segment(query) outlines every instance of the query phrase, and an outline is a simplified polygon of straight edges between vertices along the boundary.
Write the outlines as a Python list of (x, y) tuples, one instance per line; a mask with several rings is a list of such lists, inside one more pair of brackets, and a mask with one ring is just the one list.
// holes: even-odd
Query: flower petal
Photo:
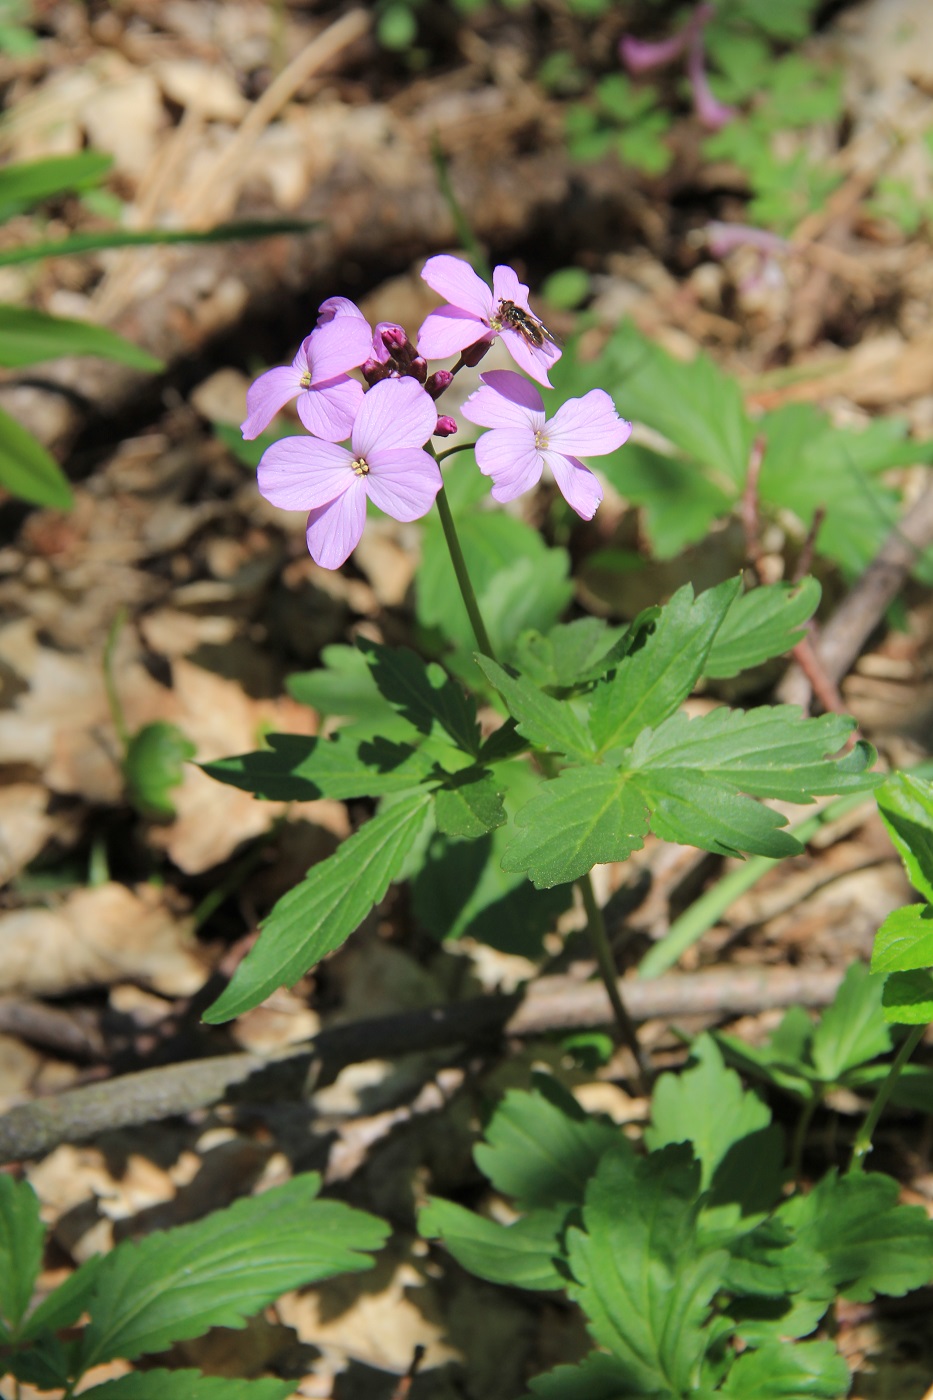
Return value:
[(364, 363), (372, 354), (372, 333), (368, 323), (364, 320), (350, 315), (342, 315), (314, 330), (305, 343), (310, 360), (313, 385), (332, 379)]
[(488, 322), (494, 306), (493, 295), (488, 286), (465, 260), (448, 255), (438, 255), (427, 260), (421, 274), (422, 278), (430, 287), (454, 306), (472, 314), (474, 318)]
[(353, 427), (352, 446), (354, 454), (368, 457), (377, 450), (390, 451), (396, 448), (421, 448), (434, 431), (437, 419), (437, 409), (429, 394), (411, 377), (383, 379), (365, 393)]
[(579, 399), (568, 399), (545, 426), (545, 435), (550, 449), (566, 455), (571, 453), (583, 456), (599, 455), (614, 451), (628, 439), (632, 429), (632, 424), (620, 417), (609, 394), (600, 389), (593, 389)]
[(245, 439), (252, 440), (265, 430), (282, 407), (301, 392), (301, 371), (294, 365), (286, 367), (276, 367), (259, 376), (250, 386), (247, 392), (247, 417), (241, 425), (241, 431)]
[(261, 494), (273, 505), (287, 510), (309, 510), (331, 502), (346, 491), (356, 479), (350, 465), (353, 458), (346, 448), (307, 437), (288, 437), (273, 443), (264, 453), (257, 469), (257, 483)]
[(559, 347), (545, 339), (541, 347), (533, 346), (521, 333), (505, 326), (501, 332), (502, 340), (516, 364), (538, 382), (548, 387), (552, 387), (548, 378), (548, 369), (560, 358), (562, 353)]
[(454, 355), (483, 339), (493, 340), (494, 336), (485, 321), (479, 319), (470, 312), (451, 305), (446, 305), (430, 313), (420, 327), (417, 338), (418, 353), (427, 359), (444, 359)]
[(318, 326), (326, 324), (338, 317), (350, 316), (365, 322), (365, 318), (361, 310), (350, 299), (339, 296), (332, 296), (320, 304), (317, 322)]
[(509, 300), (524, 310), (530, 312), (528, 286), (520, 282), (516, 272), (509, 265), (497, 265), (493, 273), (493, 299), (496, 306), (503, 300)]
[(349, 488), (336, 500), (311, 510), (308, 517), (306, 536), (309, 552), (316, 563), (325, 568), (336, 569), (344, 563), (359, 542), (365, 525), (366, 513), (366, 493), (362, 479), (351, 474)]
[(645, 41), (627, 34), (622, 37), (619, 44), (619, 57), (629, 73), (640, 74), (671, 63), (684, 52), (690, 33), (689, 26), (674, 35), (661, 41)]
[(545, 416), (543, 400), (535, 387), (512, 370), (493, 370), (480, 375), (482, 386), (465, 401), (462, 411), (465, 418), (477, 425), (492, 428), (515, 428), (527, 424), (533, 431), (544, 426)]
[(585, 520), (591, 520), (603, 497), (603, 493), (597, 478), (592, 471), (574, 457), (548, 450), (540, 454), (550, 469), (563, 496), (572, 509)]
[(377, 449), (369, 459), (371, 471), (364, 481), (367, 493), (377, 507), (397, 520), (406, 522), (419, 519), (429, 511), (442, 484), (442, 477), (436, 462), (428, 453), (419, 448), (403, 448), (387, 451)]
[(528, 429), (494, 429), (479, 439), (475, 449), (476, 459), (482, 473), (493, 478), (492, 496), (499, 502), (511, 501), (531, 488), (539, 481), (542, 471), (542, 456), (535, 447), (533, 433)]
[(358, 382), (345, 376), (340, 375), (337, 379), (317, 385), (299, 395), (297, 406), (298, 415), (303, 425), (310, 433), (329, 442), (342, 441), (350, 437), (355, 419), (364, 398), (363, 388)]

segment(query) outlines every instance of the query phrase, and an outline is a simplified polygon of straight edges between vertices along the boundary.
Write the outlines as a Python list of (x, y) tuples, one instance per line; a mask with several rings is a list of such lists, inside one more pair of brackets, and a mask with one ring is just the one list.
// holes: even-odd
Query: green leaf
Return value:
[(20, 1333), (25, 1339), (42, 1338), (41, 1346), (49, 1344), (48, 1335), (73, 1326), (87, 1309), (97, 1285), (97, 1273), (105, 1256), (97, 1255), (87, 1259), (39, 1304), (26, 1320)]
[(115, 1357), (131, 1359), (145, 1352), (158, 1352), (180, 1340), (196, 1337), (215, 1326), (242, 1327), (245, 1320), (286, 1291), (344, 1272), (368, 1269), (374, 1261), (366, 1252), (381, 1247), (389, 1231), (382, 1221), (337, 1202), (316, 1201), (321, 1177), (311, 1172), (209, 1215), (201, 1221), (118, 1245), (102, 1262), (89, 1325), (82, 1335), (80, 1371)]
[(497, 1190), (514, 1198), (520, 1209), (573, 1205), (582, 1202), (586, 1187), (605, 1151), (627, 1151), (629, 1147), (618, 1128), (585, 1114), (567, 1094), (556, 1103), (553, 1088), (547, 1096), (541, 1089), (531, 1092), (510, 1089), (497, 1108), (486, 1129), (485, 1141), (474, 1149), (476, 1164)]
[(864, 964), (856, 963), (849, 967), (832, 1004), (824, 1012), (813, 1034), (810, 1051), (816, 1074), (827, 1084), (837, 1084), (847, 1071), (887, 1053), (891, 1048), (891, 1037), (884, 1020), (881, 1007), (883, 986), (881, 977), (873, 977)]
[(273, 1378), (248, 1380), (217, 1376), (206, 1376), (197, 1370), (185, 1368), (176, 1370), (160, 1369), (134, 1372), (81, 1392), (105, 1400), (286, 1400), (295, 1394), (294, 1383)]
[(0, 169), (0, 222), (5, 222), (16, 214), (32, 207), (46, 199), (65, 192), (78, 192), (99, 185), (114, 163), (111, 156), (89, 150), (66, 156), (54, 156), (27, 162), (10, 164)]
[(848, 1366), (830, 1341), (799, 1343), (795, 1345), (769, 1344), (756, 1351), (748, 1351), (739, 1356), (732, 1367), (725, 1383), (717, 1393), (732, 1400), (805, 1400), (809, 1397), (820, 1397), (824, 1400), (837, 1400), (848, 1392), (850, 1378)]
[(702, 1035), (691, 1046), (691, 1064), (678, 1074), (666, 1073), (657, 1080), (652, 1097), (651, 1124), (645, 1131), (645, 1143), (651, 1152), (670, 1143), (690, 1143), (702, 1169), (701, 1187), (707, 1190), (715, 1172), (732, 1146), (771, 1123), (770, 1109), (755, 1094), (744, 1090), (738, 1074), (727, 1068), (715, 1041), (708, 1035)]
[(649, 829), (649, 810), (642, 796), (630, 780), (630, 774), (601, 766), (564, 769), (555, 780), (545, 782), (535, 796), (515, 815), (515, 832), (502, 857), (505, 872), (524, 872), (540, 890), (578, 879), (597, 864), (623, 860), (642, 846)]
[(690, 545), (705, 538), (715, 520), (728, 515), (732, 508), (734, 493), (708, 477), (698, 462), (656, 451), (640, 443), (629, 442), (619, 451), (601, 459), (600, 470), (623, 497), (644, 510), (646, 533), (651, 543), (653, 558), (665, 560), (675, 557)]
[(554, 1258), (560, 1254), (559, 1239), (565, 1221), (565, 1211), (559, 1208), (532, 1212), (507, 1227), (448, 1201), (430, 1197), (429, 1204), (420, 1211), (418, 1219), (419, 1233), (426, 1238), (441, 1238), (452, 1255), (468, 1271), (490, 1282), (533, 1290), (563, 1289), (567, 1279), (555, 1269)]
[(519, 675), (513, 676), (491, 659), (477, 654), (476, 662), (482, 672), (503, 698), (522, 735), (538, 747), (584, 760), (592, 758), (594, 751), (593, 741), (569, 702), (553, 698)]
[(7, 413), (0, 408), (0, 486), (11, 494), (32, 504), (68, 511), (74, 503), (69, 483), (58, 465), (36, 438)]
[(0, 304), (0, 367), (17, 368), (64, 356), (85, 355), (99, 356), (154, 373), (163, 368), (162, 362), (105, 327), (86, 322), (57, 317), (32, 309)]
[(579, 1366), (563, 1365), (536, 1377), (530, 1382), (531, 1394), (523, 1400), (578, 1400), (634, 1400), (627, 1369), (613, 1357), (601, 1352), (591, 1352)]
[(122, 766), (129, 801), (145, 817), (155, 820), (170, 820), (176, 815), (171, 793), (183, 782), (185, 763), (194, 758), (196, 747), (177, 726), (166, 721), (156, 721), (144, 726), (130, 738)]
[(293, 698), (317, 710), (323, 717), (341, 717), (383, 723), (392, 717), (392, 710), (378, 690), (365, 657), (358, 647), (336, 644), (325, 647), (321, 653), (322, 666), (311, 671), (291, 674), (287, 679), (286, 688)]
[(519, 639), (515, 649), (515, 666), (525, 679), (540, 687), (575, 688), (604, 674), (615, 646), (629, 634), (630, 629), (623, 627), (611, 627), (601, 618), (589, 616), (554, 626), (545, 634), (535, 631), (526, 632)]
[(8, 1174), (0, 1173), (0, 1315), (12, 1334), (16, 1334), (31, 1299), (34, 1286), (41, 1266), (45, 1231), (40, 1217), (38, 1200), (30, 1185), (17, 1181)]
[(588, 1188), (583, 1211), (584, 1230), (570, 1229), (567, 1238), (568, 1261), (576, 1282), (567, 1290), (585, 1311), (590, 1334), (617, 1358), (636, 1394), (681, 1395), (695, 1389), (710, 1337), (706, 1327), (710, 1302), (719, 1285), (726, 1257), (722, 1251), (702, 1253), (696, 1238), (700, 1169), (685, 1146), (669, 1146), (640, 1160), (632, 1152), (614, 1151), (604, 1155)]
[(696, 601), (689, 583), (677, 591), (662, 611), (653, 632), (639, 649), (621, 661), (613, 677), (598, 682), (593, 692), (590, 726), (599, 751), (632, 743), (648, 724), (656, 726), (673, 713), (690, 693), (702, 670), (715, 636), (742, 584), (737, 578), (704, 592)]
[(933, 1226), (922, 1207), (898, 1205), (899, 1185), (893, 1178), (877, 1173), (839, 1176), (832, 1170), (806, 1195), (798, 1195), (780, 1205), (776, 1217), (792, 1227), (799, 1240), (825, 1257), (832, 1283), (846, 1298), (858, 1302), (868, 1302), (877, 1294), (900, 1296), (929, 1282), (933, 1276)]
[(344, 730), (332, 739), (317, 739), (297, 734), (266, 734), (267, 747), (247, 754), (235, 756), (200, 765), (211, 777), (267, 800), (307, 801), (325, 797), (341, 800), (357, 797), (376, 796), (407, 790), (424, 779), (432, 771), (431, 755), (408, 744), (377, 738), (363, 740)]
[(316, 226), (312, 221), (290, 219), (243, 221), (221, 225), (206, 231), (157, 229), (136, 231), (115, 229), (92, 233), (78, 233), (62, 239), (46, 241), (0, 251), (0, 266), (16, 265), (58, 256), (69, 256), (116, 247), (145, 247), (159, 245), (213, 243), (254, 239), (291, 233), (304, 235)]
[(806, 624), (816, 611), (821, 597), (821, 586), (815, 578), (809, 577), (797, 584), (777, 583), (756, 588), (736, 598), (716, 635), (704, 669), (705, 675), (716, 678), (731, 677), (772, 658), (786, 655), (806, 634)]
[(203, 1016), (210, 1023), (221, 1023), (258, 1004), (280, 985), (290, 985), (328, 953), (341, 945), (385, 894), (390, 882), (396, 877), (423, 826), (431, 795), (424, 789), (401, 795), (340, 845), (335, 854), (313, 867), (304, 880), (280, 899), (263, 923), (258, 941), (237, 968), (230, 985)]
[(377, 689), (382, 696), (414, 729), (428, 736), (438, 725), (463, 752), (475, 758), (480, 750), (480, 736), (475, 703), (458, 682), (453, 679), (437, 663), (426, 663), (408, 648), (388, 648), (363, 637), (357, 644), (366, 658)]
[(895, 773), (875, 793), (880, 813), (914, 887), (929, 903), (933, 903), (933, 784), (926, 780), (904, 773)]
[(507, 819), (502, 800), (501, 786), (493, 773), (480, 767), (473, 766), (447, 778), (443, 784), (434, 790), (435, 814), (438, 831), (448, 836), (476, 839), (503, 825)]
[(914, 971), (894, 972), (889, 975), (885, 984), (882, 1002), (886, 1021), (893, 1024), (910, 1025), (919, 1025), (933, 1020), (933, 974), (928, 969)]
[(18, 1347), (5, 1357), (3, 1374), (12, 1376), (39, 1391), (53, 1391), (64, 1392), (71, 1378), (70, 1354), (72, 1347), (66, 1347), (57, 1336), (44, 1335), (32, 1346), (25, 1349)]

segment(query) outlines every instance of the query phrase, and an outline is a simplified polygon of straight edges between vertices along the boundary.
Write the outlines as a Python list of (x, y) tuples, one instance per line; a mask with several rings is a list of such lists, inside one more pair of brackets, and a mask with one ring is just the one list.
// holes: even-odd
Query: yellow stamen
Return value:
[(370, 469), (369, 465), (363, 456), (352, 461), (351, 466), (353, 471), (358, 477), (362, 477), (370, 473)]

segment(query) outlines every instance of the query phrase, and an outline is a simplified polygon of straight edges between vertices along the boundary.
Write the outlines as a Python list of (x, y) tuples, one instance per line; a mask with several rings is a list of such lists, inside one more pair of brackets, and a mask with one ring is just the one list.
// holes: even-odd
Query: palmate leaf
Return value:
[(631, 1152), (614, 1151), (604, 1155), (586, 1192), (582, 1230), (570, 1228), (567, 1238), (568, 1261), (576, 1283), (567, 1290), (585, 1311), (589, 1332), (616, 1358), (636, 1395), (684, 1395), (696, 1388), (710, 1336), (706, 1326), (710, 1302), (719, 1285), (727, 1256), (724, 1251), (704, 1252), (696, 1238), (700, 1171), (688, 1148), (677, 1144), (638, 1160)]
[(45, 1231), (39, 1213), (39, 1203), (31, 1186), (24, 1182), (17, 1182), (10, 1175), (0, 1174), (0, 1335), (15, 1335), (28, 1306), (41, 1265)]
[(883, 978), (872, 975), (864, 964), (854, 962), (848, 969), (832, 1003), (824, 1012), (812, 1035), (809, 1052), (816, 1076), (826, 1084), (830, 1085), (842, 1082), (847, 1072), (890, 1051), (891, 1035), (884, 1021), (882, 1010)]
[(929, 903), (933, 903), (933, 784), (926, 780), (904, 773), (897, 773), (888, 778), (876, 794), (880, 813), (914, 887)]
[(86, 322), (57, 317), (32, 309), (0, 304), (0, 368), (17, 368), (64, 356), (79, 355), (99, 356), (154, 373), (162, 368), (162, 362), (105, 327)]
[(267, 800), (304, 801), (326, 797), (338, 800), (367, 796), (374, 797), (411, 788), (429, 774), (433, 765), (432, 757), (418, 747), (384, 738), (360, 739), (355, 734), (339, 733), (334, 739), (318, 739), (296, 734), (267, 734), (265, 748), (201, 765), (211, 777)]
[(260, 938), (238, 967), (229, 986), (203, 1017), (210, 1023), (223, 1022), (258, 1004), (280, 985), (290, 985), (328, 953), (340, 946), (384, 895), (390, 882), (397, 876), (424, 825), (432, 795), (426, 788), (401, 795), (340, 845), (335, 854), (313, 867), (304, 880), (280, 899), (261, 926)]
[(159, 1369), (134, 1372), (81, 1392), (105, 1400), (285, 1400), (295, 1394), (294, 1383), (273, 1378), (248, 1380), (217, 1376), (207, 1376), (196, 1370), (186, 1368), (177, 1370)]
[(447, 778), (434, 792), (435, 817), (438, 831), (447, 836), (477, 839), (503, 825), (507, 820), (502, 798), (502, 787), (493, 772), (475, 765)]
[(798, 584), (778, 583), (755, 588), (735, 599), (715, 637), (704, 668), (704, 675), (714, 678), (727, 678), (788, 652), (806, 635), (806, 624), (817, 610), (822, 589), (816, 579), (809, 577)]
[(478, 655), (476, 661), (483, 673), (504, 699), (511, 715), (517, 722), (518, 732), (538, 747), (584, 760), (595, 756), (594, 742), (569, 701), (556, 699), (520, 676), (513, 676), (491, 659)]
[(439, 726), (464, 753), (475, 758), (480, 750), (480, 733), (477, 721), (475, 701), (467, 695), (461, 684), (453, 679), (437, 663), (426, 663), (408, 648), (390, 648), (364, 638), (358, 644), (367, 660), (376, 688), (389, 705), (419, 732), (427, 735)]
[(545, 634), (535, 631), (526, 632), (518, 640), (515, 650), (515, 663), (523, 678), (540, 687), (575, 688), (604, 674), (608, 667), (605, 662), (615, 646), (627, 636), (631, 629), (619, 626), (612, 627), (602, 618), (588, 616), (554, 626)]
[(705, 592), (695, 599), (690, 584), (679, 589), (663, 609), (651, 633), (639, 649), (621, 661), (614, 675), (597, 683), (592, 694), (590, 726), (598, 750), (603, 753), (613, 747), (630, 745), (647, 725), (656, 726), (675, 711), (692, 690), (702, 672), (713, 641), (741, 587), (741, 581), (735, 578)]
[(769, 1344), (756, 1351), (745, 1352), (734, 1363), (724, 1385), (715, 1393), (731, 1400), (805, 1400), (809, 1397), (816, 1397), (820, 1400), (836, 1400), (847, 1393), (850, 1382), (848, 1366), (831, 1341), (799, 1343), (795, 1345)]
[(383, 1221), (337, 1202), (315, 1200), (320, 1188), (320, 1176), (309, 1172), (256, 1196), (245, 1198), (195, 1223), (120, 1244), (102, 1261), (88, 1325), (81, 1337), (80, 1371), (107, 1360), (160, 1351), (177, 1341), (199, 1336), (213, 1326), (242, 1327), (246, 1319), (288, 1290), (344, 1272), (368, 1269), (374, 1262), (367, 1252), (382, 1246), (390, 1229)]
[(555, 1269), (554, 1258), (560, 1254), (559, 1237), (565, 1222), (566, 1211), (560, 1208), (536, 1211), (507, 1226), (481, 1216), (450, 1201), (432, 1198), (418, 1216), (419, 1233), (426, 1238), (440, 1238), (457, 1261), (472, 1274), (491, 1282), (534, 1290), (562, 1289), (567, 1279)]
[(882, 1001), (885, 1019), (892, 1024), (911, 1025), (921, 1025), (933, 1020), (933, 972), (927, 969), (894, 973), (889, 974), (885, 983)]
[(534, 1378), (530, 1384), (530, 1394), (522, 1400), (634, 1400), (638, 1396), (648, 1400), (670, 1400), (671, 1392), (669, 1388), (660, 1393), (633, 1389), (627, 1369), (612, 1356), (602, 1352), (592, 1352), (579, 1366), (563, 1365)]

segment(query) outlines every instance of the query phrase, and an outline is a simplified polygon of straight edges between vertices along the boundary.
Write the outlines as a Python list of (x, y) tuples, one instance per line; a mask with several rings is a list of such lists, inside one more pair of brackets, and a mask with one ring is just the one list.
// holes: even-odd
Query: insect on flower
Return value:
[(498, 304), (499, 321), (522, 336), (528, 343), (536, 348), (541, 348), (546, 340), (555, 345), (560, 344), (542, 322), (531, 313), (523, 309), (511, 300), (504, 299)]

